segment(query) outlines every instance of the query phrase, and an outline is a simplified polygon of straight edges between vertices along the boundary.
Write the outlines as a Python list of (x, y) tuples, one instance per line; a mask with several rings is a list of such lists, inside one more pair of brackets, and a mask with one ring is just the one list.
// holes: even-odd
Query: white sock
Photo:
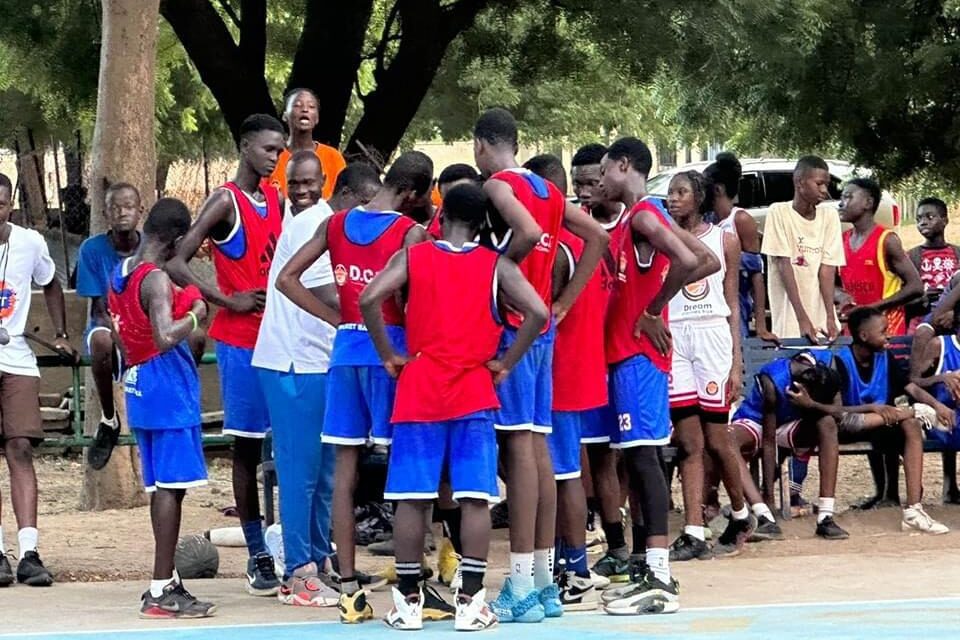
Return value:
[(705, 541), (705, 527), (703, 526), (685, 525), (683, 531), (687, 534), (701, 541)]
[(649, 567), (657, 579), (666, 584), (670, 584), (671, 576), (669, 565), (669, 553), (668, 549), (662, 548), (648, 548), (646, 551), (646, 561)]
[(745, 503), (741, 510), (737, 511), (732, 511), (732, 518), (735, 520), (746, 520), (749, 516), (750, 512), (748, 508)]
[(766, 504), (761, 502), (753, 505), (751, 507), (754, 514), (757, 518), (765, 518), (771, 521), (776, 521), (770, 509)]
[(544, 588), (553, 582), (554, 556), (554, 548), (534, 550), (534, 587), (539, 590)]
[(116, 414), (108, 418), (105, 413), (101, 410), (101, 422), (109, 424), (114, 428), (117, 428)]
[(818, 511), (817, 524), (821, 523), (825, 518), (834, 516), (835, 498), (820, 497), (818, 500)]
[(163, 591), (164, 587), (168, 585), (174, 578), (165, 578), (167, 579), (151, 580), (150, 585), (150, 592), (153, 597), (159, 597), (163, 595)]
[(534, 580), (534, 553), (518, 553), (510, 552), (510, 559), (511, 567), (510, 578), (514, 591), (519, 598), (523, 598), (528, 594), (535, 589)]
[(36, 551), (38, 542), (38, 530), (33, 527), (26, 527), (19, 530), (18, 535), (18, 547), (19, 559), (22, 560), (26, 552), (31, 551)]

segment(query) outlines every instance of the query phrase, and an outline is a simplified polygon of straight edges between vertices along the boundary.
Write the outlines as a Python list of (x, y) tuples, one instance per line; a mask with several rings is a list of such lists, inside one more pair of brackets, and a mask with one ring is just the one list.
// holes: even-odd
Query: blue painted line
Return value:
[[(522, 635), (525, 640), (555, 640), (559, 633), (575, 633), (578, 640), (628, 640), (652, 638), (671, 640), (766, 640), (770, 638), (858, 640), (897, 640), (914, 637), (926, 640), (951, 640), (958, 637), (957, 627), (960, 622), (960, 597), (940, 599), (722, 607), (683, 610), (674, 615), (617, 617), (596, 613), (573, 615), (535, 625), (503, 625), (481, 634), (482, 639)], [(305, 634), (315, 633), (327, 640), (381, 640), (393, 633), (378, 620), (352, 627), (329, 621), (321, 622), (244, 625), (191, 626), (185, 621), (183, 626), (151, 630), (98, 631), (64, 633), (0, 634), (3, 640), (18, 638), (42, 638), (46, 640), (79, 640), (92, 635), (110, 640), (170, 640), (175, 633), (177, 640), (213, 640), (229, 636), (233, 640), (301, 640)], [(452, 622), (427, 624), (423, 632), (434, 640), (465, 637), (454, 631)]]

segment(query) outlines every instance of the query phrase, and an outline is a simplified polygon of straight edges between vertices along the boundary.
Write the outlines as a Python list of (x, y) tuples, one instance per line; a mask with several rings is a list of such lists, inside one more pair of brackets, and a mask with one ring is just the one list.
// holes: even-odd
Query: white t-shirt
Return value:
[[(826, 329), (827, 314), (836, 315), (833, 306), (825, 307), (819, 285), (819, 271), (821, 264), (838, 267), (846, 265), (838, 210), (829, 204), (818, 205), (814, 220), (808, 220), (795, 211), (790, 201), (770, 205), (765, 224), (761, 252), (769, 257), (789, 257), (796, 280), (801, 303), (815, 329)], [(768, 287), (773, 333), (782, 338), (801, 338), (797, 316), (787, 297), (783, 281), (778, 268), (772, 262), (768, 267)]]
[[(268, 276), (266, 305), (252, 359), (253, 366), (276, 371), (302, 373), (325, 373), (329, 367), (330, 357), (336, 328), (301, 309), (275, 287), (275, 283), (280, 271), (298, 250), (313, 237), (320, 224), (334, 213), (322, 199), (318, 204), (305, 210), (287, 221), (280, 236)], [(329, 254), (325, 253), (302, 274), (301, 283), (309, 289), (334, 283)]]
[(0, 372), (36, 377), (40, 376), (34, 354), (23, 336), (30, 308), (32, 281), (41, 287), (51, 283), (56, 274), (56, 269), (43, 236), (34, 230), (26, 229), (10, 223), (11, 229), (7, 244), (0, 245), (0, 326), (9, 333), (11, 340), (7, 345), (0, 345)]

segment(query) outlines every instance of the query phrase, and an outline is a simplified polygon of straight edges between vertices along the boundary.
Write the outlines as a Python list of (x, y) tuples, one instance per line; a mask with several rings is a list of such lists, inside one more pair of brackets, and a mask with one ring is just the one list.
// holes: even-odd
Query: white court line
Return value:
[[(289, 627), (340, 624), (338, 620), (319, 620), (315, 621), (235, 624), (229, 625), (214, 625), (178, 626), (155, 628), (125, 628), (101, 630), (55, 631), (0, 634), (0, 638), (41, 637), (64, 637), (96, 634), (139, 633), (157, 633), (216, 630)], [(678, 613), (727, 611), (734, 610), (742, 612), (757, 609), (833, 607), (844, 606), (874, 606), (891, 604), (932, 603), (960, 601), (960, 594), (926, 598), (837, 601), (776, 603), (710, 606), (682, 608)], [(602, 615), (602, 609), (593, 611), (571, 612), (565, 613), (563, 617), (578, 617), (592, 615)], [(670, 614), (662, 617), (673, 618), (678, 614)], [(615, 616), (620, 620), (630, 616)], [(658, 617), (655, 615), (642, 617)]]

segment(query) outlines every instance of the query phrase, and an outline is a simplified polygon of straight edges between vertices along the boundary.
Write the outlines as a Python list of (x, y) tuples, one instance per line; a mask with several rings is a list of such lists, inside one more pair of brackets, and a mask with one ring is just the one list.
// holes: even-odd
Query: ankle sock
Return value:
[(646, 545), (647, 531), (645, 525), (633, 523), (632, 526), (632, 554), (643, 554), (646, 549)]
[(818, 501), (818, 510), (817, 523), (820, 524), (825, 518), (834, 516), (835, 498), (820, 497)]
[(611, 523), (603, 522), (602, 527), (607, 541), (608, 547), (611, 549), (622, 547), (626, 545), (623, 527), (622, 523), (619, 520)]
[(462, 575), (462, 584), (461, 591), (467, 595), (472, 596), (479, 592), (482, 588), (484, 578), (487, 566), (487, 561), (474, 558), (464, 557), (461, 562), (460, 567)]
[(578, 577), (589, 577), (589, 571), (587, 563), (586, 545), (578, 547), (566, 546), (564, 555), (566, 571), (574, 572)]
[(517, 553), (511, 552), (510, 556), (511, 568), (510, 577), (514, 592), (520, 598), (524, 597), (535, 588), (534, 581), (534, 552), (526, 553)]
[(18, 531), (18, 559), (22, 560), (26, 552), (31, 551), (36, 551), (38, 543), (38, 530), (34, 527), (24, 527)]
[(765, 518), (771, 521), (775, 521), (773, 514), (769, 508), (765, 503), (758, 503), (751, 506), (752, 511), (757, 518)]
[(683, 531), (685, 534), (689, 535), (702, 542), (705, 542), (705, 526), (685, 525)]
[(671, 576), (669, 565), (669, 553), (668, 549), (648, 548), (646, 551), (646, 558), (647, 564), (657, 579), (666, 584), (669, 584)]
[(534, 587), (539, 590), (544, 588), (553, 583), (554, 555), (554, 548), (540, 549), (534, 551)]

